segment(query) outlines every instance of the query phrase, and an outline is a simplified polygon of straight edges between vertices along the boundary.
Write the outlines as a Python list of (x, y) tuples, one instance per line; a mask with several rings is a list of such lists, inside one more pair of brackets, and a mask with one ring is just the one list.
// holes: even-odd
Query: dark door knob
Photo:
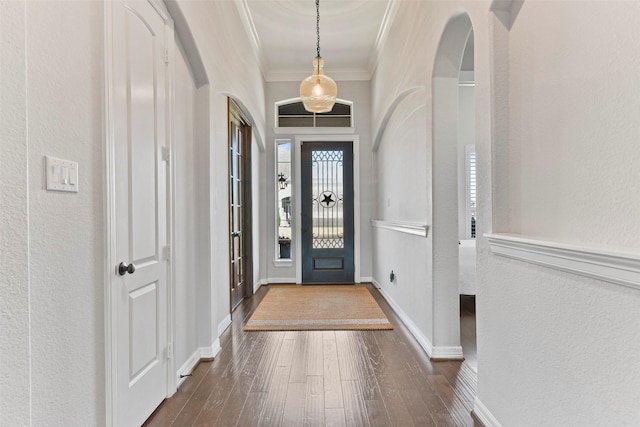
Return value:
[(133, 263), (129, 264), (124, 263), (126, 262), (121, 262), (118, 267), (118, 272), (120, 275), (124, 275), (128, 273), (132, 275), (135, 271), (135, 266)]

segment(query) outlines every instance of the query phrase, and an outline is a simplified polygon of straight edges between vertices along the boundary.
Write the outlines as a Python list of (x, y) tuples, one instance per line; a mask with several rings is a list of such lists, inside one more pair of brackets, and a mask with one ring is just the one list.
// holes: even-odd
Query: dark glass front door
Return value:
[(354, 283), (354, 205), (353, 174), (353, 144), (349, 142), (303, 142), (301, 153), (302, 189), (302, 280), (304, 284), (319, 283)]

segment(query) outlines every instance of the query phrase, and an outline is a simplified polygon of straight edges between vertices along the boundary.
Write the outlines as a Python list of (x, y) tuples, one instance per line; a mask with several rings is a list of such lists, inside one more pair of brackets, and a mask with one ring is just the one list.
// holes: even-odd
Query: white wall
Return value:
[[(372, 275), (371, 247), (372, 243), (371, 224), (373, 204), (372, 199), (375, 182), (372, 167), (372, 143), (370, 119), (370, 90), (368, 82), (356, 81), (338, 81), (338, 98), (354, 102), (353, 109), (355, 134), (359, 136), (360, 188), (360, 222), (361, 226), (360, 243), (361, 251), (360, 276), (369, 279)], [(267, 123), (266, 134), (266, 147), (265, 156), (266, 160), (265, 189), (265, 211), (266, 226), (261, 237), (265, 242), (265, 253), (267, 272), (265, 278), (274, 281), (288, 281), (295, 282), (296, 277), (295, 240), (292, 244), (292, 251), (293, 263), (290, 267), (274, 266), (274, 262), (276, 255), (275, 249), (276, 223), (276, 198), (275, 143), (275, 139), (290, 139), (293, 145), (295, 141), (295, 134), (274, 134), (275, 102), (293, 98), (299, 97), (299, 81), (295, 82), (267, 82), (266, 101)], [(314, 134), (311, 128), (305, 135)], [(299, 218), (294, 211), (294, 221)]]
[[(15, 248), (3, 253), (2, 264), (12, 266), (3, 273), (3, 317), (2, 332), (2, 386), (0, 423), (4, 425), (77, 425), (98, 424), (104, 421), (103, 242), (102, 77), (103, 4), (96, 2), (2, 2), (2, 87), (3, 133), (2, 142), (3, 176), (10, 178), (2, 203), (2, 230), (12, 230), (6, 243)], [(45, 187), (45, 154), (79, 162), (79, 193), (46, 192)], [(10, 127), (5, 131), (5, 115), (8, 110)], [(5, 302), (16, 306), (4, 312)]]
[(261, 285), (263, 279), (262, 274), (267, 271), (266, 267), (267, 263), (266, 251), (267, 243), (263, 237), (264, 232), (267, 228), (266, 217), (264, 214), (265, 208), (266, 196), (265, 195), (269, 184), (268, 180), (264, 179), (266, 167), (266, 158), (265, 153), (260, 151), (260, 148), (255, 138), (252, 138), (252, 153), (254, 154), (252, 158), (252, 199), (253, 205), (252, 210), (253, 214), (252, 218), (253, 222), (252, 226), (253, 236), (253, 283), (249, 284), (255, 290)]
[[(511, 194), (511, 203), (520, 205), (520, 232), (527, 235), (550, 236), (577, 242), (612, 246), (639, 247), (640, 221), (630, 220), (630, 214), (640, 212), (640, 199), (629, 184), (638, 181), (637, 165), (640, 159), (637, 138), (640, 133), (640, 123), (637, 119), (639, 82), (632, 70), (640, 61), (633, 51), (634, 41), (638, 34), (633, 25), (640, 12), (637, 6), (626, 2), (614, 1), (605, 3), (561, 5), (525, 4), (510, 33), (510, 52), (511, 130), (522, 153), (511, 161), (518, 162), (522, 182), (519, 194)], [(554, 13), (548, 24), (548, 31), (536, 31), (535, 25), (544, 13)], [(557, 40), (560, 34), (568, 47), (560, 51)], [(567, 35), (579, 30), (583, 37), (579, 40)], [(528, 117), (535, 117), (535, 124), (528, 121)], [(534, 75), (537, 85), (530, 84)]]
[(208, 148), (205, 140), (197, 137), (197, 126), (202, 124), (196, 120), (196, 87), (187, 61), (179, 44), (175, 52), (175, 96), (174, 119), (174, 161), (173, 168), (175, 175), (175, 226), (174, 261), (172, 265), (174, 269), (175, 321), (175, 366), (177, 370), (203, 347), (212, 346), (203, 337), (204, 330), (210, 333), (211, 327), (207, 322), (200, 318), (199, 313), (209, 307), (202, 304), (202, 293), (208, 294), (207, 290), (210, 286), (207, 264), (209, 260), (208, 243), (209, 230), (208, 207), (208, 181), (207, 164)]
[(0, 135), (0, 226), (0, 263), (5, 267), (0, 279), (0, 364), (0, 424), (21, 425), (29, 422), (30, 410), (30, 322), (29, 239), (28, 161), (26, 92), (25, 81), (26, 63), (24, 54), (26, 41), (25, 2), (0, 2)]
[[(638, 89), (640, 84), (635, 76), (640, 60), (636, 52), (640, 10), (634, 2), (553, 2), (525, 0), (510, 30), (501, 26), (510, 19), (495, 19), (489, 10), (490, 2), (401, 2), (372, 83), (373, 127), (377, 132), (395, 98), (411, 87), (426, 85), (425, 114), (430, 130), (432, 88), (430, 78), (439, 38), (449, 19), (462, 10), (469, 12), (475, 33), (476, 146), (478, 157), (479, 222), (477, 323), (478, 329), (478, 409), (496, 425), (540, 426), (634, 425), (640, 415), (640, 403), (637, 392), (640, 375), (640, 341), (638, 333), (640, 292), (632, 289), (491, 255), (482, 233), (489, 231), (522, 233), (541, 239), (559, 240), (597, 248), (616, 248), (639, 252), (637, 241), (640, 204), (637, 166), (640, 162)], [(400, 309), (413, 313), (421, 302), (408, 301), (421, 287), (398, 287)], [(376, 240), (376, 253), (393, 260), (391, 253), (403, 251), (398, 241), (392, 249)], [(397, 127), (403, 118), (393, 116), (385, 129)], [(379, 192), (390, 186), (382, 170)], [(379, 272), (375, 279), (386, 281), (387, 272)], [(407, 175), (423, 175), (421, 170), (407, 170)], [(421, 332), (428, 336), (429, 327), (420, 325)], [(404, 52), (411, 52), (411, 62), (403, 58)], [(423, 144), (429, 144), (429, 129)]]
[[(105, 421), (104, 336), (104, 270), (103, 69), (103, 1), (39, 2), (0, 2), (1, 90), (0, 125), (2, 178), (0, 220), (2, 226), (1, 253), (3, 266), (0, 335), (0, 425), (103, 425)], [(218, 338), (218, 325), (229, 313), (226, 243), (227, 225), (227, 123), (227, 93), (240, 99), (254, 123), (254, 133), (261, 144), (264, 127), (264, 88), (257, 62), (249, 53), (249, 45), (233, 2), (182, 2), (193, 25), (192, 29), (201, 51), (207, 51), (205, 62), (210, 83), (195, 90), (181, 57), (177, 57), (179, 111), (175, 132), (185, 139), (176, 142), (176, 167), (178, 207), (176, 235), (176, 284), (181, 284), (176, 294), (176, 368), (196, 347), (211, 346)], [(45, 191), (45, 154), (79, 162), (79, 194)], [(189, 257), (200, 250), (207, 257), (203, 260)], [(208, 237), (212, 225), (213, 245), (210, 253)], [(183, 203), (196, 211), (180, 210)], [(213, 290), (209, 278), (216, 277)], [(194, 236), (206, 237), (205, 244)], [(201, 129), (202, 122), (211, 128)]]
[[(406, 113), (392, 116), (387, 122), (391, 110), (401, 108), (403, 102), (396, 104), (408, 91), (423, 89), (415, 94), (423, 106), (420, 115), (426, 129), (418, 136), (415, 145), (426, 153), (422, 156), (418, 150), (403, 154), (407, 162), (404, 172), (408, 186), (415, 189), (416, 206), (412, 206), (399, 220), (411, 220), (408, 215), (420, 208), (420, 200), (426, 200), (426, 210), (418, 218), (430, 227), (428, 238), (422, 251), (409, 253), (400, 248), (384, 248), (386, 252), (398, 254), (389, 259), (375, 258), (377, 266), (406, 256), (414, 262), (406, 264), (429, 268), (422, 280), (414, 280), (404, 289), (397, 288), (392, 297), (401, 310), (413, 317), (413, 313), (432, 312), (419, 325), (417, 334), (431, 341), (426, 349), (433, 345), (433, 355), (440, 357), (462, 357), (456, 321), (460, 320), (453, 309), (457, 307), (458, 281), (457, 268), (458, 247), (457, 209), (458, 191), (457, 183), (450, 178), (452, 167), (454, 179), (457, 174), (457, 94), (459, 63), (455, 64), (455, 58), (448, 58), (446, 69), (452, 68), (456, 73), (439, 73), (441, 96), (453, 96), (452, 100), (439, 104), (448, 106), (440, 111), (438, 145), (434, 144), (435, 139), (433, 106), (436, 101), (433, 84), (435, 57), (443, 31), (449, 20), (466, 9), (470, 16), (485, 16), (487, 5), (480, 2), (399, 2), (396, 16), (381, 54), (372, 82), (372, 97), (373, 127), (376, 137), (387, 138), (387, 130), (402, 126)], [(436, 196), (448, 200), (449, 209), (441, 210), (437, 219), (434, 207), (445, 205), (433, 202)], [(384, 192), (391, 184), (381, 177), (378, 189)], [(380, 283), (387, 283), (388, 272), (373, 277)], [(381, 175), (386, 173), (381, 163), (387, 156), (379, 155), (378, 169)], [(424, 282), (428, 282), (428, 295), (415, 299), (412, 295), (423, 295), (425, 288)], [(487, 29), (481, 29), (474, 35), (480, 39), (487, 34)], [(458, 59), (460, 61), (466, 37), (465, 33), (462, 38)], [(378, 205), (383, 206), (386, 202), (383, 195), (378, 194)], [(403, 139), (394, 137), (392, 145), (401, 144)], [(456, 230), (450, 235), (442, 234), (448, 229)], [(411, 61), (406, 60), (406, 52), (411, 52)], [(447, 262), (434, 262), (437, 257)], [(409, 128), (405, 132), (418, 132)], [(457, 267), (444, 268), (445, 264)], [(478, 42), (482, 49), (484, 40)], [(435, 155), (442, 156), (436, 161)], [(375, 251), (383, 251), (379, 246)]]
[[(228, 145), (227, 100), (229, 96), (237, 101), (252, 123), (252, 133), (258, 147), (263, 148), (265, 123), (264, 81), (234, 3), (226, 1), (198, 2), (178, 0), (177, 4), (189, 26), (209, 81), (208, 90), (209, 132), (208, 186), (210, 245), (209, 249), (210, 257), (208, 264), (211, 285), (209, 323), (212, 327), (210, 340), (212, 345), (218, 341), (218, 327), (224, 325), (230, 312), (229, 292), (228, 215)], [(260, 201), (254, 201), (254, 207), (260, 208)], [(260, 153), (253, 153), (258, 161)], [(253, 232), (260, 233), (260, 229)]]
[[(509, 192), (510, 209), (507, 231), (604, 249), (619, 248), (639, 252), (637, 214), (640, 210), (638, 171), (640, 161), (638, 109), (639, 84), (635, 71), (640, 63), (636, 47), (639, 35), (640, 8), (630, 2), (525, 2), (508, 35), (510, 155), (508, 173), (502, 172), (500, 179), (521, 183)], [(489, 257), (486, 294), (481, 298), (486, 310), (479, 311), (480, 399), (504, 425), (634, 425), (640, 416), (638, 389), (640, 382), (639, 292), (604, 282), (552, 271), (518, 262)], [(517, 372), (517, 377), (503, 375), (504, 371)]]
[[(375, 219), (389, 221), (405, 221), (431, 225), (431, 189), (429, 185), (431, 178), (431, 139), (427, 128), (425, 91), (421, 90), (405, 97), (396, 107), (383, 134), (375, 156), (377, 175), (377, 202)], [(388, 297), (395, 301), (429, 341), (433, 341), (432, 320), (432, 295), (431, 252), (432, 242), (429, 234), (427, 238), (374, 227), (373, 277)], [(394, 282), (388, 281), (392, 269), (396, 277)]]

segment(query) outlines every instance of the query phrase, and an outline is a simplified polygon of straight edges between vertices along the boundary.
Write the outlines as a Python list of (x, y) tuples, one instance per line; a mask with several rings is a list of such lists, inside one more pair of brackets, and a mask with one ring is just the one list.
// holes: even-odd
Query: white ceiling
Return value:
[[(300, 80), (312, 73), (312, 62), (316, 54), (316, 13), (315, 0), (235, 0), (247, 31), (261, 63), (264, 76), (267, 81), (283, 81)], [(321, 55), (325, 60), (325, 73), (336, 80), (369, 80), (377, 59), (377, 54), (392, 20), (397, 0), (320, 0), (320, 41)]]

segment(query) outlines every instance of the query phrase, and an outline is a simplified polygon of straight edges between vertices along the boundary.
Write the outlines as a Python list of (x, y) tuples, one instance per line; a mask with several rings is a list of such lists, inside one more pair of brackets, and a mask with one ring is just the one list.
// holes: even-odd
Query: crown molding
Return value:
[(248, 6), (246, 0), (234, 0), (237, 9), (242, 23), (250, 43), (254, 55), (257, 60), (262, 76), (266, 80), (267, 61), (262, 52), (261, 46), (261, 42), (255, 27), (254, 21)]
[(382, 53), (383, 48), (386, 43), (390, 29), (395, 19), (399, 6), (400, 0), (389, 0), (375, 43), (373, 49), (373, 53), (370, 57), (369, 66), (368, 65), (370, 77), (372, 76), (377, 66)]

